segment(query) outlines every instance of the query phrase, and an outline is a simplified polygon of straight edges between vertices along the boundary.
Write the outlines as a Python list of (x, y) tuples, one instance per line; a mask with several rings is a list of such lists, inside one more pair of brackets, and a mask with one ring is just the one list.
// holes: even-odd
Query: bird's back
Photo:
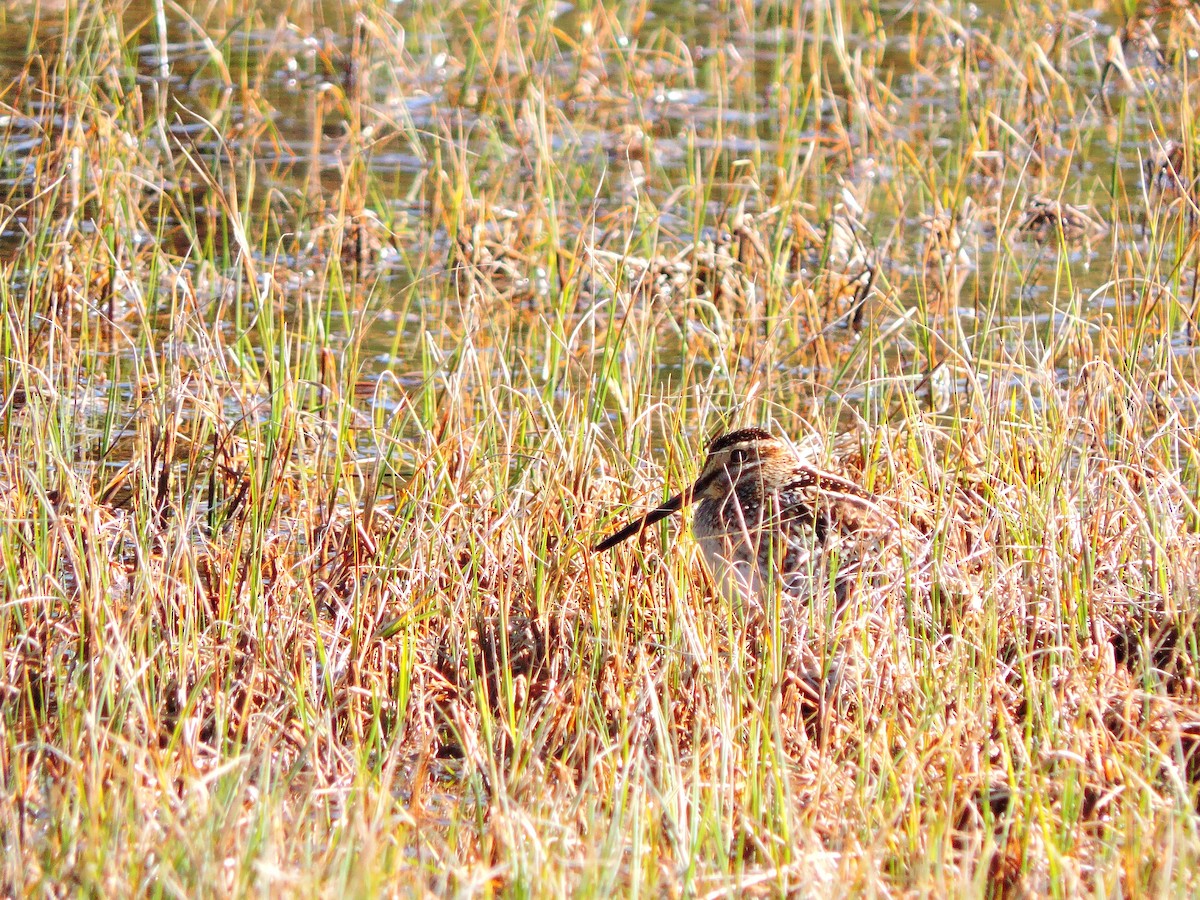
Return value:
[(829, 581), (831, 556), (837, 552), (839, 572), (848, 573), (857, 562), (859, 544), (866, 532), (884, 525), (884, 514), (870, 494), (847, 480), (801, 464), (779, 486), (769, 487), (757, 479), (741, 481), (726, 498), (706, 498), (698, 505), (693, 522), (694, 533), (713, 574), (726, 591), (757, 601), (765, 590), (779, 590), (793, 598), (806, 599), (819, 589), (822, 580)]

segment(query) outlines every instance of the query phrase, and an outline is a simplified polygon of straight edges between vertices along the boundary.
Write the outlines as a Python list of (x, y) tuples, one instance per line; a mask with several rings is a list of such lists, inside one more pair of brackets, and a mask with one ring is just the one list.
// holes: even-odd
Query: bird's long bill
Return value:
[(629, 523), (594, 546), (593, 552), (600, 552), (605, 551), (678, 511), (685, 505), (691, 502), (694, 492), (690, 489), (674, 496), (660, 506), (644, 516)]
[(593, 547), (593, 552), (605, 551), (654, 524), (693, 502), (710, 484), (720, 473), (720, 469), (706, 474), (691, 487), (685, 491), (673, 497), (651, 512), (625, 526)]

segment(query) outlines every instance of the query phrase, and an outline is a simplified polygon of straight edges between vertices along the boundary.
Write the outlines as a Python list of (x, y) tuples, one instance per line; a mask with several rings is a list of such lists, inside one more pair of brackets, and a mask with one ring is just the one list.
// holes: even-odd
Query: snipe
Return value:
[[(594, 551), (605, 551), (693, 502), (698, 502), (692, 527), (711, 572), (724, 589), (754, 601), (771, 589), (805, 600), (832, 579), (839, 599), (843, 599), (857, 565), (863, 536), (889, 528), (889, 518), (874, 496), (851, 481), (815, 467), (797, 454), (792, 445), (760, 428), (747, 428), (719, 436), (708, 445), (706, 462), (696, 483), (651, 512), (621, 528), (595, 546)], [(837, 574), (830, 569), (837, 554)]]

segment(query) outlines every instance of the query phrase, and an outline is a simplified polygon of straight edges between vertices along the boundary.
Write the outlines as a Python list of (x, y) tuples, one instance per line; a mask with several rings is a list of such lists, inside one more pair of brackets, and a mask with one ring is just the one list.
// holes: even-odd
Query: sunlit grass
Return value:
[[(533, 894), (1184, 893), (1195, 890), (1200, 695), (1194, 586), (1199, 578), (1194, 197), (1142, 164), (1171, 140), (1185, 146), (1181, 186), (1195, 177), (1192, 63), (1200, 32), (1188, 8), (1160, 12), (1157, 50), (1111, 15), (1029, 8), (734, 4), (719, 11), (589, 3), (574, 9), (470, 3), (435, 6), (202, 8), (111, 19), (90, 7), (6, 18), (3, 30), (32, 52), (4, 90), (0, 393), (0, 648), (0, 824), (10, 893), (529, 893)], [(667, 522), (605, 556), (587, 550), (619, 519), (651, 507), (696, 477), (707, 436), (757, 422), (822, 448), (822, 462), (862, 482), (894, 511), (906, 534), (842, 617), (816, 601), (796, 616), (747, 614), (716, 592), (683, 523)], [(1124, 67), (1099, 86), (1116, 40)], [(164, 44), (173, 80), (158, 80)]]

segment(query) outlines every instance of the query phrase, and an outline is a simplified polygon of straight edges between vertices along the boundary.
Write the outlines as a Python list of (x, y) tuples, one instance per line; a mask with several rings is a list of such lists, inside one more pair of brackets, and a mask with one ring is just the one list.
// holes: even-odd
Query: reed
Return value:
[[(0, 649), (0, 880), (7, 893), (581, 894), (1184, 894), (1196, 891), (1200, 697), (1194, 585), (1200, 581), (1197, 414), (1194, 63), (1200, 32), (1191, 9), (1164, 3), (1149, 27), (1060, 1), (930, 5), (729, 3), (717, 10), (642, 3), (254, 3), (145, 11), (84, 5), (7, 10), (0, 166)], [(667, 520), (604, 556), (588, 550), (616, 523), (651, 509), (698, 476), (707, 437), (755, 423), (809, 442), (821, 464), (869, 490), (912, 533), (840, 616), (826, 599), (752, 618), (715, 590), (687, 529)], [(798, 627), (810, 663), (794, 664)]]

